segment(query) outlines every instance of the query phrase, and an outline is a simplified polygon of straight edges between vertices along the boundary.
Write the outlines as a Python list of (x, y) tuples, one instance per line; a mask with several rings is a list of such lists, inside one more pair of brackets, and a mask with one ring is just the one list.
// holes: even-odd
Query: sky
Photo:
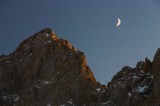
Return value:
[[(143, 60), (147, 57), (152, 60), (155, 53), (158, 48), (160, 48), (160, 0), (0, 0), (0, 54), (8, 54), (14, 51), (19, 44), (21, 42), (33, 34), (47, 27), (52, 29), (60, 38), (67, 39), (73, 46), (79, 50), (84, 52), (87, 59), (87, 63), (90, 67), (94, 74), (97, 80), (103, 84), (107, 84), (116, 73), (121, 70), (124, 66), (128, 66), (135, 67), (138, 61)], [(116, 28), (117, 18), (120, 18), (122, 22), (120, 26)]]

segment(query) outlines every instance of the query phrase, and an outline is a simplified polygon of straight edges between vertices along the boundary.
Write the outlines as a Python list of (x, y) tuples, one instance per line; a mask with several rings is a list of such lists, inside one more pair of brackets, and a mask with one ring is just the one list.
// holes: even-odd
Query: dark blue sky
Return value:
[[(74, 46), (85, 53), (87, 58), (87, 63), (93, 71), (95, 76), (97, 80), (104, 84), (111, 80), (111, 79), (123, 66), (128, 65), (134, 67), (139, 60), (144, 60), (145, 56), (152, 60), (153, 57), (156, 51), (160, 46), (160, 2), (157, 0), (24, 0), (1, 0), (0, 3), (0, 54), (8, 54), (15, 50), (21, 41), (27, 38), (34, 33), (46, 27), (52, 28), (55, 33), (61, 38), (67, 39)], [(120, 27), (116, 27), (116, 23), (118, 16), (122, 21)]]

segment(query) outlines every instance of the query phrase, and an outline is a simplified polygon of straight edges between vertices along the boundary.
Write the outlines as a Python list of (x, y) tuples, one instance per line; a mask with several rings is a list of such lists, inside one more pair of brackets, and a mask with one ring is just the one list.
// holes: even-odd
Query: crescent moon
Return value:
[(116, 26), (119, 26), (121, 23), (120, 17), (119, 19), (118, 17)]

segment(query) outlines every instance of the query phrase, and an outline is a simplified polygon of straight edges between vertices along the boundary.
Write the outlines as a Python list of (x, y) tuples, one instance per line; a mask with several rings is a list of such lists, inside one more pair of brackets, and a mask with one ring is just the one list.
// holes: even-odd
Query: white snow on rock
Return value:
[(73, 105), (75, 104), (72, 103), (72, 99), (67, 102)]
[(45, 45), (48, 44), (52, 43), (52, 41), (50, 40), (44, 42)]
[(51, 83), (48, 81), (43, 82), (46, 84), (47, 84)]
[(138, 92), (144, 92), (144, 90), (148, 88), (148, 86), (138, 86), (136, 90)]
[(122, 80), (125, 78), (120, 78)]
[(130, 98), (131, 96), (131, 92), (128, 92), (127, 94)]
[(15, 102), (19, 100), (19, 96), (14, 99)]
[(103, 105), (107, 105), (107, 104), (111, 103), (111, 101), (107, 101), (107, 102), (100, 104), (103, 106)]
[(37, 85), (32, 85), (35, 87), (39, 89), (41, 88)]
[(31, 53), (28, 55), (31, 56), (33, 54)]
[(50, 34), (46, 33), (46, 36), (49, 37), (49, 35)]
[(132, 78), (135, 79), (139, 79), (139, 76), (138, 78), (135, 74)]
[(17, 95), (3, 95), (2, 98), (4, 100), (10, 100), (8, 99), (15, 101), (15, 102), (19, 100), (19, 96)]
[(68, 101), (68, 103), (73, 104), (71, 101)]
[(152, 76), (149, 78), (153, 78), (153, 74)]
[(7, 96), (2, 96), (3, 99), (7, 99)]
[(101, 89), (99, 88), (96, 89), (99, 93)]
[(147, 73), (147, 77), (149, 78), (153, 78), (153, 75), (149, 73)]

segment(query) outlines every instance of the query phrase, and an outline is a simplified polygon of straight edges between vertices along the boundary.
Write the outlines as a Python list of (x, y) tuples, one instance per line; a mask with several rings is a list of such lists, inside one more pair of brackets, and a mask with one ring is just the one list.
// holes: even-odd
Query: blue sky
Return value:
[[(113, 76), (124, 66), (128, 65), (134, 68), (138, 61), (143, 60), (147, 56), (151, 61), (156, 51), (160, 46), (160, 2), (157, 0), (25, 0), (1, 0), (0, 3), (0, 54), (8, 54), (15, 50), (21, 41), (27, 38), (34, 33), (44, 28), (48, 27), (52, 28), (55, 33), (61, 38), (67, 39), (74, 46), (85, 53), (87, 58), (87, 63), (93, 71), (96, 78), (99, 81), (103, 84), (105, 84), (110, 81)], [(122, 21), (120, 26), (116, 28), (116, 23), (118, 16)]]

